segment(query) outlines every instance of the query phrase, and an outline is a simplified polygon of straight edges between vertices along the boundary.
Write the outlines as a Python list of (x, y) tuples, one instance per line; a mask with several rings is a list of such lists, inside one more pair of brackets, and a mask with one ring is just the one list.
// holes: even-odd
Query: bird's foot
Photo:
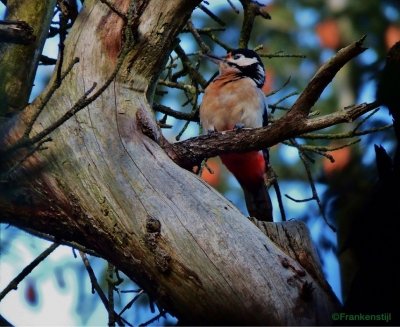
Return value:
[(233, 126), (233, 130), (240, 130), (244, 128), (245, 126), (246, 125), (239, 123), (241, 124), (236, 124)]
[(210, 136), (211, 134), (216, 133), (218, 132), (215, 126), (214, 127), (213, 129), (209, 129), (207, 132), (207, 135)]

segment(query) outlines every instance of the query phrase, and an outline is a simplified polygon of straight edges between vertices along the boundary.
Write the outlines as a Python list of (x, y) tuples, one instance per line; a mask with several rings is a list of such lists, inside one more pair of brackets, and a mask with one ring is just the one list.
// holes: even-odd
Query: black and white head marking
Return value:
[(226, 60), (227, 64), (231, 66), (236, 67), (240, 72), (241, 77), (248, 77), (254, 80), (258, 88), (262, 88), (265, 82), (265, 73), (264, 66), (259, 55), (255, 51), (248, 49), (236, 49), (231, 52), (227, 55)]

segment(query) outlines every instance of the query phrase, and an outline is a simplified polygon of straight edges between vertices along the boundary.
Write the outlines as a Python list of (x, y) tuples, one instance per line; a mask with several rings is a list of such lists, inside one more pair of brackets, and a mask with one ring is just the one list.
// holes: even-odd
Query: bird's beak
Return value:
[(210, 52), (208, 53), (202, 54), (202, 56), (210, 60), (214, 63), (218, 65), (219, 64), (224, 60), (224, 57), (219, 57), (215, 55)]

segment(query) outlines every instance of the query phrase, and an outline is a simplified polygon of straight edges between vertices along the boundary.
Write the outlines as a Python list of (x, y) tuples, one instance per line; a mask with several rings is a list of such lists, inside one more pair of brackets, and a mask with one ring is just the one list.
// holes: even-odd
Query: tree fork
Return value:
[[(162, 139), (150, 106), (154, 86), (178, 33), (199, 1), (176, 0), (163, 2), (162, 9), (157, 0), (134, 1), (135, 11), (131, 30), (135, 40), (114, 82), (93, 102), (51, 133), (52, 142), (47, 143), (48, 149), (35, 153), (26, 159), (12, 175), (12, 180), (1, 186), (0, 200), (1, 220), (22, 227), (31, 228), (67, 241), (75, 241), (95, 251), (144, 288), (157, 303), (179, 319), (181, 324), (299, 325), (331, 324), (331, 313), (339, 311), (339, 304), (332, 291), (321, 284), (315, 276), (271, 241), (224, 197), (192, 173), (177, 166), (156, 142), (144, 135), (137, 127), (136, 115), (139, 110), (152, 131), (155, 139)], [(61, 117), (96, 81), (99, 85), (110, 76), (117, 62), (123, 42), (125, 20), (100, 1), (86, 0), (65, 43), (64, 61), (68, 62), (77, 57), (81, 59), (65, 78), (33, 125), (30, 137), (34, 137)], [(2, 146), (8, 146), (20, 138), (40, 102), (39, 98), (10, 121), (2, 131)], [(118, 6), (119, 12), (128, 12), (129, 1), (119, 1)], [(10, 167), (11, 163), (3, 160), (0, 164), (2, 169)]]

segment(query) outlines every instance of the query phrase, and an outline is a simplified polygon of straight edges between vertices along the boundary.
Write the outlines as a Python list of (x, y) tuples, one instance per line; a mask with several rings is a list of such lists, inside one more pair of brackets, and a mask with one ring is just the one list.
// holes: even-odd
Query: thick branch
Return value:
[(361, 104), (347, 110), (343, 109), (335, 113), (312, 119), (306, 119), (299, 122), (295, 115), (286, 115), (270, 126), (261, 128), (234, 130), (191, 138), (183, 141), (172, 144), (165, 142), (161, 144), (164, 149), (173, 160), (182, 167), (190, 169), (199, 164), (203, 159), (217, 156), (221, 154), (232, 153), (242, 153), (250, 151), (259, 150), (272, 146), (289, 138), (295, 137), (303, 134), (332, 126), (341, 123), (347, 123), (352, 122), (358, 117), (378, 107), (380, 103), (374, 102), (369, 104)]
[(306, 88), (297, 100), (288, 115), (296, 115), (299, 119), (303, 119), (308, 116), (310, 110), (318, 99), (326, 87), (332, 80), (339, 70), (352, 59), (368, 49), (362, 46), (363, 42), (366, 37), (365, 34), (361, 39), (342, 49), (319, 69)]

